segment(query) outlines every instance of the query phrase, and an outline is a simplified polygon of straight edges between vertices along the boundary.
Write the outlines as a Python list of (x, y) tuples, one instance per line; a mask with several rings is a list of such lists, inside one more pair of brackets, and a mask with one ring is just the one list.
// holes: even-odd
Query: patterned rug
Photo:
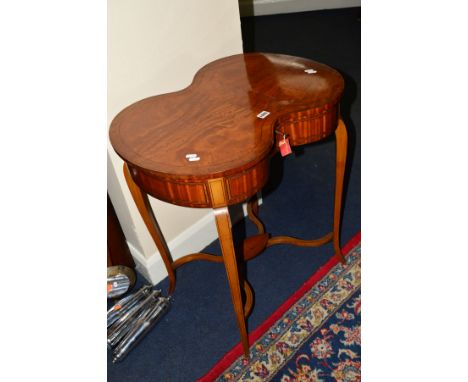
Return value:
[(317, 382), (360, 382), (360, 313), (361, 309), (360, 278), (360, 232), (342, 249), (346, 256), (346, 266), (340, 263), (333, 257), (308, 280), (268, 319), (248, 336), (251, 344), (249, 362), (242, 357), (242, 349), (240, 343), (222, 358), (199, 382), (217, 381), (222, 382), (244, 381)]

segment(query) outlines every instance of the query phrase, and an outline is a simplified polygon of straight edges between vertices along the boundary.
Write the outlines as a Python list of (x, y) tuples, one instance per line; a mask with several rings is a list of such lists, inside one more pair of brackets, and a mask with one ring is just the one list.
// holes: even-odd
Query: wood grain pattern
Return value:
[[(253, 301), (254, 301), (252, 289), (250, 285), (247, 280), (244, 279), (243, 283), (243, 287), (244, 291), (246, 297), (244, 307), (244, 317), (247, 318), (250, 314), (252, 310), (253, 306)], [(248, 355), (249, 354), (245, 355), (248, 356)]]
[[(199, 70), (190, 86), (177, 92), (146, 98), (127, 107), (114, 118), (110, 130), (110, 140), (116, 152), (125, 162), (124, 170), (126, 181), (140, 213), (162, 257), (168, 273), (170, 282), (169, 293), (175, 289), (175, 269), (189, 262), (199, 260), (224, 263), (244, 353), (248, 358), (249, 348), (245, 319), (252, 309), (253, 293), (249, 283), (239, 277), (236, 254), (245, 261), (255, 258), (268, 246), (279, 244), (290, 244), (302, 246), (318, 246), (332, 240), (336, 256), (344, 262), (339, 245), (339, 239), (344, 172), (346, 161), (347, 133), (343, 122), (339, 118), (339, 102), (343, 92), (344, 82), (340, 74), (326, 65), (308, 59), (276, 54), (253, 53), (230, 56), (210, 63)], [(245, 201), (262, 189), (268, 179), (270, 158), (277, 153), (279, 140), (286, 134), (292, 147), (324, 139), (334, 133), (336, 137), (336, 173), (333, 232), (313, 241), (284, 236), (270, 238), (258, 216), (258, 204), (255, 197), (248, 203), (248, 215), (257, 227), (259, 234), (246, 239), (236, 252), (233, 243), (228, 206)], [(222, 252), (222, 257), (201, 253), (187, 255), (173, 262), (149, 203), (147, 194), (173, 204), (198, 208), (210, 207), (215, 209), (215, 219)], [(259, 118), (259, 113), (266, 111), (265, 118)], [(241, 286), (245, 294), (245, 304), (242, 299)], [(192, 162), (187, 155), (196, 156)]]
[(205, 261), (219, 263), (223, 263), (223, 258), (220, 256), (211, 254), (203, 253), (196, 253), (192, 254), (186, 255), (176, 260), (172, 263), (172, 268), (175, 270), (181, 266), (187, 263), (194, 261)]
[[(267, 157), (250, 168), (242, 170), (237, 173), (219, 178), (211, 179), (188, 180), (162, 177), (147, 171), (135, 168), (130, 165), (132, 177), (137, 184), (148, 194), (158, 199), (177, 205), (199, 208), (213, 207), (214, 208), (227, 205), (232, 205), (243, 201), (255, 193), (264, 186), (268, 178), (269, 166), (269, 158)], [(226, 191), (226, 197), (221, 205), (218, 200), (213, 199), (214, 195), (211, 191), (211, 183), (215, 180), (222, 182), (222, 186)]]
[(175, 274), (172, 265), (172, 260), (169, 249), (160, 229), (149, 202), (148, 197), (138, 186), (133, 180), (130, 174), (127, 164), (124, 163), (123, 168), (125, 178), (131, 194), (139, 212), (143, 219), (144, 223), (148, 230), (162, 258), (168, 274), (169, 280), (169, 293), (172, 294), (175, 289)]
[(269, 235), (265, 233), (247, 237), (243, 242), (242, 251), (241, 249), (243, 261), (247, 261), (256, 257), (262, 253), (266, 247), (269, 239)]
[(318, 239), (313, 239), (309, 240), (296, 238), (288, 236), (275, 236), (270, 238), (267, 243), (267, 247), (274, 245), (282, 244), (286, 244), (307, 247), (315, 247), (323, 245), (329, 242), (333, 239), (333, 233), (331, 232)]
[[(327, 66), (308, 59), (276, 54), (252, 53), (231, 56), (210, 63), (199, 70), (190, 86), (177, 92), (151, 97), (137, 102), (126, 108), (115, 117), (110, 127), (110, 140), (115, 150), (129, 165), (133, 180), (147, 193), (159, 199), (178, 205), (194, 207), (220, 207), (219, 201), (213, 200), (209, 180), (222, 179), (228, 196), (222, 203), (229, 205), (239, 203), (259, 191), (264, 185), (268, 177), (269, 159), (276, 151), (278, 139), (275, 128), (290, 136), (290, 143), (294, 146), (316, 141), (332, 134), (338, 123), (338, 104), (343, 91), (344, 83), (340, 74)], [(188, 161), (186, 154), (196, 154), (200, 159), (196, 161)], [(269, 111), (269, 115), (263, 119), (256, 117), (261, 111)], [(307, 69), (314, 69), (317, 73), (307, 74)]]
[(334, 207), (333, 236), (333, 247), (336, 255), (343, 264), (345, 260), (341, 252), (340, 243), (341, 210), (343, 195), (343, 184), (345, 171), (347, 151), (347, 131), (344, 122), (340, 119), (338, 126), (335, 132), (336, 142), (336, 169), (335, 184)]
[(308, 110), (297, 112), (291, 120), (291, 117), (279, 119), (279, 129), (288, 135), (291, 146), (297, 146), (321, 140), (332, 134), (336, 127), (339, 116), (339, 109), (337, 104), (330, 107), (324, 106), (322, 109)]
[(246, 326), (244, 308), (240, 286), (240, 281), (237, 264), (237, 260), (232, 237), (230, 217), (228, 209), (225, 207), (215, 210), (215, 216), (219, 239), (226, 271), (231, 294), (232, 301), (237, 321), (239, 327), (244, 354), (248, 358), (249, 356), (249, 345)]
[(256, 225), (259, 235), (265, 233), (265, 227), (263, 223), (258, 217), (258, 200), (257, 195), (254, 195), (249, 201), (247, 204), (247, 214), (248, 218)]

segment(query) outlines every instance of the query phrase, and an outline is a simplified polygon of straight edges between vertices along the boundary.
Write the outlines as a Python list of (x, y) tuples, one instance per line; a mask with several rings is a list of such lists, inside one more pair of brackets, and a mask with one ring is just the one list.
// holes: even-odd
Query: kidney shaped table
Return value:
[[(339, 103), (345, 83), (339, 73), (326, 65), (307, 59), (277, 54), (253, 53), (234, 55), (211, 62), (197, 72), (191, 85), (180, 91), (147, 98), (128, 106), (115, 117), (110, 128), (110, 140), (116, 152), (124, 161), (125, 178), (137, 207), (162, 257), (169, 276), (169, 293), (173, 293), (175, 286), (175, 269), (195, 259), (224, 263), (245, 356), (250, 354), (245, 320), (252, 308), (252, 289), (238, 274), (238, 261), (251, 260), (273, 244), (287, 244), (305, 246), (318, 246), (332, 241), (335, 255), (344, 262), (339, 243), (341, 204), (347, 145), (347, 130), (339, 115)], [(257, 194), (268, 180), (270, 158), (281, 150), (287, 152), (290, 146), (297, 146), (321, 140), (333, 134), (336, 139), (336, 168), (333, 230), (323, 237), (311, 240), (282, 236), (271, 237), (258, 217)], [(173, 261), (149, 203), (147, 195), (177, 205), (198, 208), (213, 208), (222, 252), (222, 256), (203, 253), (190, 254)], [(248, 200), (248, 216), (256, 225), (259, 233), (245, 239), (242, 247), (236, 251), (233, 242), (228, 206)], [(246, 294), (243, 302), (242, 289)]]

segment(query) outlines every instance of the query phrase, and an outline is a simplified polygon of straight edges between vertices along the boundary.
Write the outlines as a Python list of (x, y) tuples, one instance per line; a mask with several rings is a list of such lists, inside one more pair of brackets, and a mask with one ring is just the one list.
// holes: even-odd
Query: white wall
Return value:
[[(242, 46), (238, 0), (109, 0), (108, 5), (108, 125), (121, 109), (137, 100), (153, 95), (176, 91), (189, 85), (198, 69), (209, 62), (222, 57), (242, 52)], [(108, 144), (108, 190), (139, 270), (155, 283), (165, 277), (166, 273), (156, 248), (137, 210), (125, 183), (122, 172), (122, 161)], [(217, 237), (210, 210), (178, 207), (151, 198), (152, 206), (174, 257), (190, 252), (196, 252)]]
[(241, 16), (264, 15), (286, 13), (300, 12), (317, 10), (339, 8), (356, 7), (361, 5), (361, 0), (239, 0), (240, 12)]

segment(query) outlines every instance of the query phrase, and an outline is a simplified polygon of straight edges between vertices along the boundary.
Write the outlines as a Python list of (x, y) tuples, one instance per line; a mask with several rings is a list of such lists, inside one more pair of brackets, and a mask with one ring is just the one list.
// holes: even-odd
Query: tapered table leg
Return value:
[(159, 252), (162, 258), (169, 276), (169, 294), (173, 294), (175, 287), (175, 275), (169, 250), (166, 242), (162, 234), (149, 202), (147, 194), (143, 192), (133, 180), (131, 176), (130, 171), (126, 163), (125, 162), (123, 170), (126, 181), (132, 196), (147, 228), (154, 241)]
[(343, 193), (343, 185), (347, 152), (347, 131), (344, 123), (341, 118), (335, 131), (336, 145), (336, 169), (335, 186), (334, 209), (333, 236), (333, 245), (335, 254), (342, 263), (346, 262), (340, 250), (340, 234), (341, 212)]
[(227, 207), (223, 207), (214, 210), (219, 239), (231, 294), (234, 309), (241, 336), (241, 340), (245, 357), (249, 358), (249, 346), (243, 305), (236, 256), (233, 241), (231, 227), (230, 216)]

